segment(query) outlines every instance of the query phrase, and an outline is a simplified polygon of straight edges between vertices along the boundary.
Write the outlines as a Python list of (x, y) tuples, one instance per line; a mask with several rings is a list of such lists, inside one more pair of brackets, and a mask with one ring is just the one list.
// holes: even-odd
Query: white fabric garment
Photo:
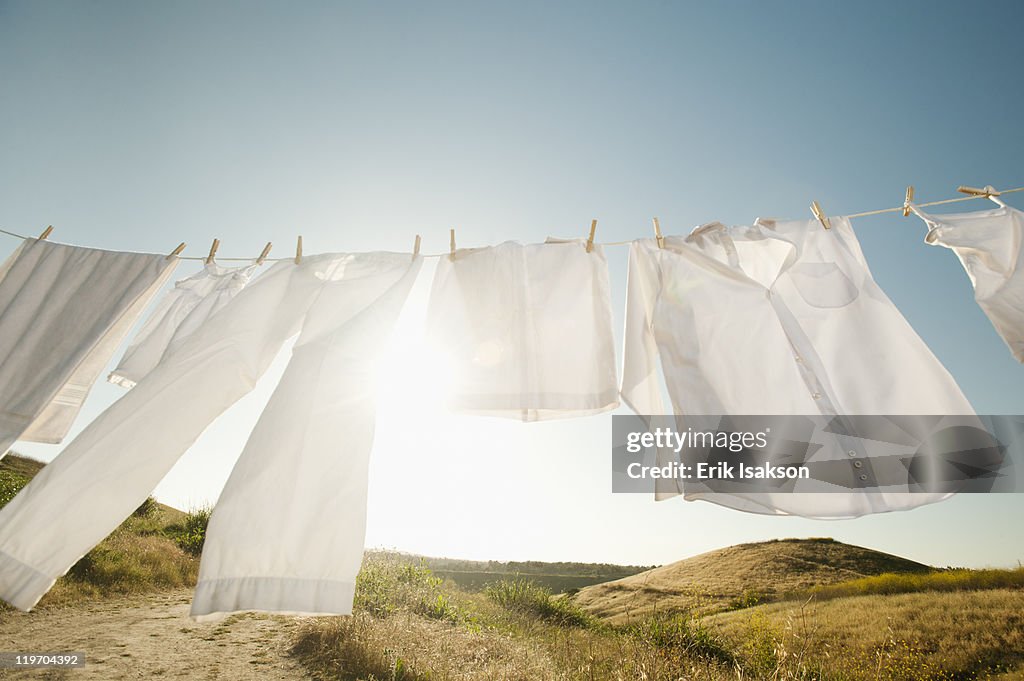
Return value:
[(976, 300), (1008, 347), (1016, 360), (1024, 363), (1024, 270), (1021, 253), (1023, 247), (1024, 213), (1006, 205), (993, 209), (956, 214), (934, 215), (925, 213), (915, 206), (910, 208), (928, 224), (927, 243), (947, 247), (955, 252), (969, 276), (973, 286)]
[[(953, 379), (872, 278), (848, 218), (831, 217), (832, 229), (824, 230), (817, 221), (758, 221), (752, 226), (726, 227), (717, 222), (696, 229), (687, 237), (665, 237), (663, 250), (652, 240), (634, 241), (630, 250), (622, 391), (623, 400), (638, 414), (665, 414), (657, 371), (659, 358), (674, 414), (741, 415), (974, 414), (972, 408)], [(947, 498), (945, 494), (876, 493), (690, 494), (665, 480), (657, 489), (659, 499), (682, 492), (686, 499), (703, 499), (746, 511), (814, 517), (850, 517), (879, 511), (903, 509)]]
[[(210, 526), (211, 558), (204, 558), (204, 583), (193, 613), (209, 615), (210, 607), (334, 613), (348, 613), (362, 549), (363, 517), (335, 496), (344, 491), (360, 505), (371, 412), (366, 405), (364, 378), (389, 319), (393, 318), (422, 261), (406, 254), (372, 253), (348, 255), (319, 255), (273, 265), (83, 431), (0, 512), (0, 597), (20, 609), (30, 609), (61, 575), (132, 513), (203, 431), (222, 412), (252, 389), (287, 339), (302, 331), (288, 369), (221, 499)], [(260, 516), (260, 505), (286, 504), (272, 528), (285, 534), (266, 535), (252, 520)], [(270, 444), (293, 468), (288, 479), (265, 461)], [(249, 521), (236, 525), (234, 493), (251, 500)], [(263, 474), (280, 484), (271, 498), (246, 496), (263, 484)], [(353, 437), (339, 437), (338, 426), (351, 426)], [(250, 549), (264, 557), (254, 561)]]
[(172, 352), (189, 336), (202, 326), (209, 317), (224, 306), (242, 290), (252, 277), (257, 266), (252, 264), (241, 267), (227, 268), (214, 262), (205, 264), (199, 273), (177, 282), (174, 288), (163, 297), (127, 349), (118, 366), (107, 378), (110, 382), (130, 389), (154, 367), (167, 353)]
[(427, 338), (446, 359), (445, 369), (452, 381), (448, 406), (455, 411), (533, 421), (595, 414), (618, 407), (609, 283), (606, 258), (597, 244), (589, 254), (584, 240), (563, 241), (550, 239), (544, 244), (524, 245), (508, 242), (492, 247), (456, 250), (454, 258), (440, 258), (431, 290), (427, 324)]
[(351, 614), (356, 576), (363, 560), (369, 460), (374, 435), (375, 405), (374, 359), (391, 331), (419, 270), (420, 258), (410, 267), (408, 254), (398, 260), (382, 264), (373, 260), (353, 260), (336, 274), (345, 284), (325, 287), (307, 317), (289, 365), (252, 434), (217, 503), (208, 528), (191, 615), (197, 620), (214, 619), (232, 611), (255, 610), (301, 614)]
[(29, 239), (0, 267), (0, 457), (17, 439), (58, 444), (66, 435), (96, 379), (138, 317), (178, 264), (178, 259), (159, 254), (115, 252)]

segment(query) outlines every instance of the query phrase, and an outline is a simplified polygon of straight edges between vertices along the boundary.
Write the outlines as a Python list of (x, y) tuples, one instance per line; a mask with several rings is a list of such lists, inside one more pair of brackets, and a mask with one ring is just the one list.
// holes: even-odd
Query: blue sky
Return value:
[[(812, 198), (833, 215), (899, 205), (906, 184), (915, 184), (919, 201), (952, 197), (958, 183), (1024, 186), (1021, 67), (1024, 4), (992, 1), (982, 13), (953, 2), (732, 2), (514, 3), (0, 2), (0, 227), (33, 234), (53, 223), (55, 240), (107, 248), (166, 252), (183, 240), (200, 256), (217, 236), (224, 256), (256, 256), (267, 240), (285, 255), (302, 233), (306, 251), (408, 250), (419, 232), (429, 253), (446, 249), (449, 226), (465, 246), (585, 234), (591, 218), (599, 218), (598, 239), (608, 241), (648, 236), (653, 214), (671, 234), (711, 220), (744, 224), (756, 216), (805, 217)], [(830, 536), (939, 564), (1008, 565), (1024, 558), (1024, 495), (965, 496), (911, 512), (835, 522), (757, 517), (702, 504), (609, 494), (610, 417), (529, 425), (433, 415), (409, 441), (389, 427), (402, 408), (424, 411), (405, 388), (383, 405), (374, 466), (368, 540), (372, 545), (466, 557), (663, 563), (726, 544), (782, 536)], [(854, 221), (875, 277), (956, 378), (979, 412), (1024, 414), (1024, 375), (973, 300), (967, 278), (952, 252), (925, 245), (920, 220), (888, 215)], [(257, 391), (218, 421), (156, 491), (161, 499), (183, 506), (215, 499), (282, 362)], [(617, 314), (621, 323), (626, 251), (608, 248)], [(96, 387), (76, 430), (122, 393), (106, 384)], [(26, 445), (20, 449), (50, 460), (60, 446)], [(430, 267), (409, 305), (422, 305)], [(988, 207), (982, 200), (952, 210)], [(1024, 193), (1008, 201), (1024, 207)]]

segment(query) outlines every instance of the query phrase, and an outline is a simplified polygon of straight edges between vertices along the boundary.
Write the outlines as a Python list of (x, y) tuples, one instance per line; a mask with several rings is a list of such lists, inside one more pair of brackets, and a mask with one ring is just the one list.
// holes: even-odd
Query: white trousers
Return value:
[(20, 609), (30, 609), (61, 575), (131, 514), (214, 419), (253, 388), (284, 342), (301, 330), (291, 362), (229, 480), (212, 518), (193, 612), (196, 616), (247, 608), (310, 612), (348, 612), (363, 547), (366, 463), (372, 437), (373, 408), (367, 380), (384, 335), (389, 332), (422, 261), (405, 254), (373, 253), (349, 255), (319, 255), (275, 264), (91, 424), (0, 512), (0, 597)]

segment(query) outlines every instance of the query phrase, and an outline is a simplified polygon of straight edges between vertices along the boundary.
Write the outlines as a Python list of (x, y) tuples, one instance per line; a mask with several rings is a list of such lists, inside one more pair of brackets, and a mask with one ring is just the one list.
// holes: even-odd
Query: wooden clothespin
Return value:
[(53, 226), (49, 225), (43, 231), (38, 238), (38, 240), (46, 240), (53, 231)]
[(219, 248), (220, 242), (218, 238), (214, 238), (207, 258), (206, 259), (206, 264), (211, 264), (214, 260), (214, 258)]
[(272, 248), (272, 243), (268, 242), (261, 253), (256, 262), (257, 265), (262, 265), (265, 261)]
[(1007, 205), (998, 197), (1002, 194), (991, 185), (987, 185), (983, 188), (979, 188), (961, 185), (957, 189), (959, 192), (974, 196), (985, 197), (1003, 208)]
[(653, 217), (653, 222), (656, 238), (659, 249), (664, 249), (664, 239), (660, 227), (659, 219), (657, 217)]
[(821, 224), (826, 231), (831, 228), (830, 220), (824, 213), (819, 203), (814, 199), (810, 207), (814, 216)]
[(301, 261), (302, 256), (303, 248), (302, 236), (298, 236), (297, 240), (296, 253), (294, 261), (298, 265)]
[(414, 261), (419, 255), (421, 247), (421, 238), (419, 234), (415, 235), (414, 247), (412, 257)]
[(453, 227), (450, 231), (450, 254), (449, 256), (450, 260), (454, 260), (456, 251), (455, 230)]
[(586, 244), (586, 252), (588, 253), (592, 252), (597, 224), (597, 220), (593, 219), (591, 223), (589, 235)]
[(983, 188), (962, 185), (957, 188), (957, 192), (975, 196), (983, 196), (987, 198), (994, 196), (1000, 196), (1001, 192), (1000, 192), (990, 185), (987, 185)]
[(186, 242), (181, 242), (167, 257), (168, 260), (178, 255), (184, 250), (186, 246)]
[(914, 199), (914, 195), (915, 191), (913, 185), (906, 187), (905, 199), (903, 205), (902, 213), (905, 218), (910, 215), (911, 211), (910, 205)]

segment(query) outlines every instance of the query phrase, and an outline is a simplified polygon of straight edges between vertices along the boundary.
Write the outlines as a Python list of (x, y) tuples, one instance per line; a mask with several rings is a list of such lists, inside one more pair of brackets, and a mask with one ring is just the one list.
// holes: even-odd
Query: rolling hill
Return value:
[(918, 573), (930, 571), (929, 566), (892, 555), (823, 538), (785, 539), (737, 545), (713, 551), (613, 581), (582, 588), (573, 598), (574, 602), (588, 612), (618, 624), (649, 615), (688, 611), (709, 613), (775, 600), (783, 595), (816, 586), (886, 573)]

